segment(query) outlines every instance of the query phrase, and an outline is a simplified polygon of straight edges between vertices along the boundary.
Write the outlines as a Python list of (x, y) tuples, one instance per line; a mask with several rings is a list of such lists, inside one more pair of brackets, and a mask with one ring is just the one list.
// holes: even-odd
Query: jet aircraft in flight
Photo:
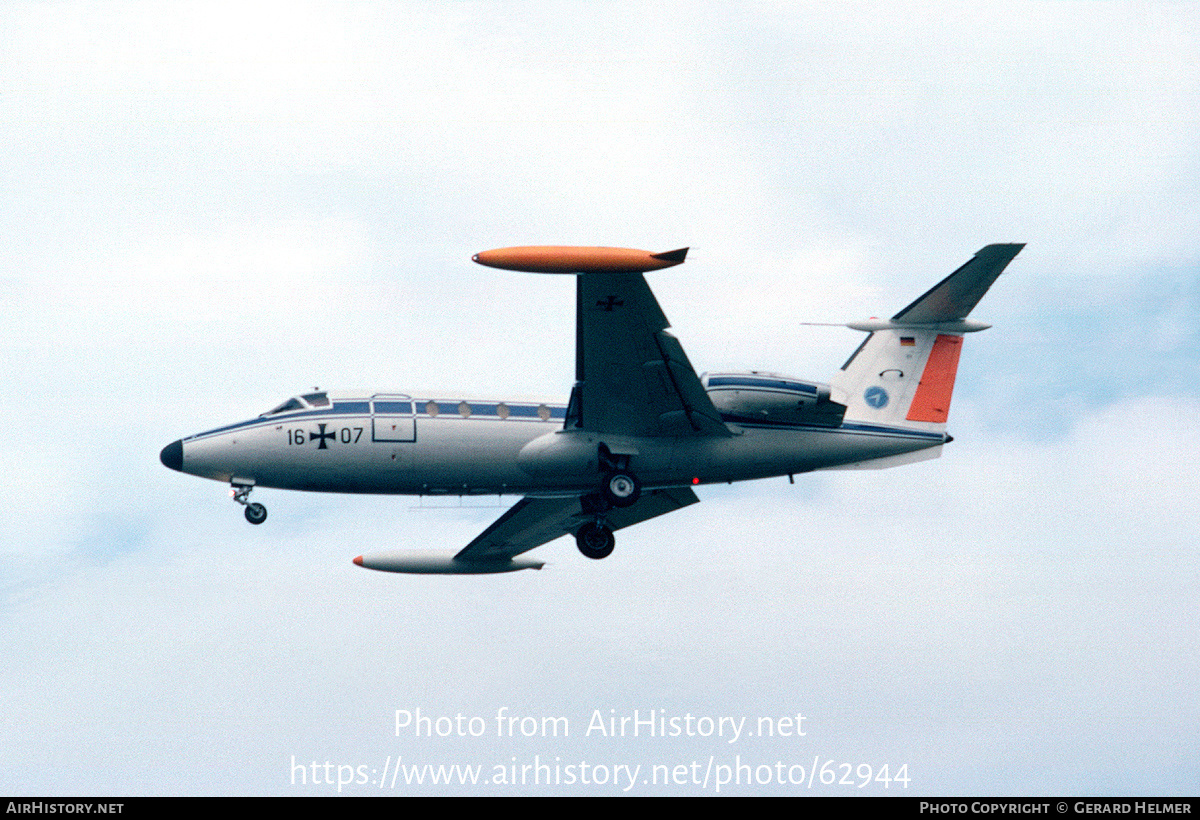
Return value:
[(164, 447), (160, 461), (169, 468), (229, 484), (249, 523), (262, 524), (268, 512), (247, 498), (255, 487), (331, 492), (427, 495), (522, 495), (520, 500), (460, 551), (447, 555), (396, 551), (360, 555), (353, 562), (369, 569), (410, 573), (477, 574), (541, 568), (543, 563), (522, 554), (569, 533), (585, 556), (598, 560), (613, 552), (615, 531), (698, 502), (693, 486), (781, 476), (823, 469), (894, 466), (937, 457), (947, 441), (946, 423), (963, 336), (990, 326), (966, 318), (1023, 244), (992, 244), (890, 319), (855, 322), (846, 326), (869, 334), (827, 384), (761, 371), (696, 374), (642, 274), (683, 263), (687, 248), (658, 254), (628, 249), (544, 246), (496, 249), (472, 257), (479, 264), (512, 270), (573, 275), (576, 280), (576, 376), (567, 404), (414, 392), (304, 393), (257, 417), (186, 437)]

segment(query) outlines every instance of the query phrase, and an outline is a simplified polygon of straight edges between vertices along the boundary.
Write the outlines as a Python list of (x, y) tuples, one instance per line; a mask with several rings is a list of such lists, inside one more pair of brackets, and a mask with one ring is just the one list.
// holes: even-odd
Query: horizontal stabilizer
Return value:
[(995, 244), (984, 247), (970, 260), (892, 318), (892, 322), (908, 324), (938, 323), (964, 319), (974, 308), (1001, 273), (1025, 245), (1021, 244)]

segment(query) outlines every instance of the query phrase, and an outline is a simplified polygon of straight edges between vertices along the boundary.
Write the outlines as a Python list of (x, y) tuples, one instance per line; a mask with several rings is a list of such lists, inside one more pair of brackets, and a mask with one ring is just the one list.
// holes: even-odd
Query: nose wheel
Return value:
[(257, 525), (263, 523), (267, 517), (267, 510), (261, 503), (250, 503), (245, 507), (244, 515), (247, 521), (252, 524)]
[(253, 488), (249, 485), (233, 484), (231, 488), (231, 495), (234, 501), (245, 507), (244, 516), (249, 523), (256, 525), (262, 524), (267, 519), (267, 511), (264, 505), (254, 502), (248, 502), (248, 497)]

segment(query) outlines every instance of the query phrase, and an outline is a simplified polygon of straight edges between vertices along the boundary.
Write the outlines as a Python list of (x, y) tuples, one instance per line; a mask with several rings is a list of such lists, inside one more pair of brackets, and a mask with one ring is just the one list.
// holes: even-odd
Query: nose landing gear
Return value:
[(249, 523), (256, 525), (262, 524), (267, 519), (267, 510), (262, 504), (247, 502), (248, 497), (253, 488), (253, 485), (231, 484), (231, 496), (235, 502), (241, 504), (245, 507), (244, 516)]

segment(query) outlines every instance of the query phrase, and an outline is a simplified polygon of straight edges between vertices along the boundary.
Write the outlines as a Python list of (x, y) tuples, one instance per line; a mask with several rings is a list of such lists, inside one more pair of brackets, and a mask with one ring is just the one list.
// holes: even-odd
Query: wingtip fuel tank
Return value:
[(353, 559), (353, 563), (364, 568), (388, 572), (416, 574), (494, 574), (518, 571), (524, 569), (541, 569), (545, 562), (530, 558), (515, 557), (511, 559), (491, 560), (466, 560), (454, 558), (453, 554), (421, 553), (394, 551), (360, 555)]
[(556, 246), (524, 246), (495, 249), (476, 253), (472, 258), (476, 263), (496, 268), (541, 273), (639, 273), (678, 265), (684, 261), (688, 248), (658, 253), (627, 248)]

